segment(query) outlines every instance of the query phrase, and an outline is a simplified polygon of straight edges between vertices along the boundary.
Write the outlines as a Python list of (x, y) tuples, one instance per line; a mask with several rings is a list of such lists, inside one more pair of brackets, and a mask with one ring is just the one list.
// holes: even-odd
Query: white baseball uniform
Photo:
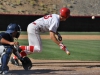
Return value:
[(47, 32), (52, 31), (56, 33), (57, 29), (59, 26), (60, 19), (59, 15), (55, 14), (50, 14), (52, 15), (47, 15), (36, 20), (28, 25), (27, 30), (28, 34), (28, 38), (29, 46), (34, 46), (34, 52), (41, 52), (42, 50), (42, 45), (40, 35), (39, 31), (40, 32)]

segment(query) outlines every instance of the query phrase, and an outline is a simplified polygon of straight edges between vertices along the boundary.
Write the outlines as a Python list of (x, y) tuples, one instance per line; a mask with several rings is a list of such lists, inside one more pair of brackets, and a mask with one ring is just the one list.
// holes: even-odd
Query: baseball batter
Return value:
[[(60, 9), (60, 14), (59, 15), (57, 14), (52, 14), (44, 16), (38, 19), (33, 22), (30, 23), (27, 28), (28, 38), (29, 46), (20, 46), (20, 47), (22, 51), (20, 53), (22, 57), (27, 55), (28, 54), (36, 52), (41, 52), (42, 50), (42, 45), (40, 36), (40, 32), (49, 32), (51, 40), (55, 42), (61, 49), (65, 51), (66, 50), (66, 46), (62, 43), (61, 44), (62, 37), (61, 36), (57, 31), (57, 29), (59, 26), (60, 21), (65, 21), (68, 17), (69, 19), (70, 14), (70, 10), (67, 8), (65, 7)], [(57, 40), (56, 35), (58, 35), (58, 39)], [(16, 57), (13, 58), (16, 59)]]

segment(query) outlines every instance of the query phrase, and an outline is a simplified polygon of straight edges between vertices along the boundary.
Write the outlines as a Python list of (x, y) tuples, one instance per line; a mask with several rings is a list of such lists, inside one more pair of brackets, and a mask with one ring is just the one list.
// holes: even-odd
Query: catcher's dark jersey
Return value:
[[(11, 35), (11, 34), (3, 32), (1, 32), (0, 35), (0, 40), (3, 38), (11, 42), (15, 41), (14, 40), (12, 36)], [(2, 44), (0, 45), (9, 46), (11, 45), (5, 44), (0, 43)]]

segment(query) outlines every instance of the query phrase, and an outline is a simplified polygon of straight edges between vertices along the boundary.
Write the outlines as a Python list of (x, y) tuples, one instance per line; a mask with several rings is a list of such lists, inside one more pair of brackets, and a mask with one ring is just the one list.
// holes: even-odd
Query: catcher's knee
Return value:
[(0, 48), (0, 57), (3, 52), (5, 48), (3, 48), (5, 47), (1, 45)]
[(10, 56), (9, 54), (6, 54), (6, 52), (3, 52), (1, 55), (1, 61), (3, 60), (7, 60), (11, 57)]
[(1, 54), (1, 59), (5, 59), (4, 58), (9, 60), (10, 57), (12, 53), (12, 48), (9, 47), (9, 48), (4, 49), (2, 53)]
[(7, 65), (9, 61), (10, 57), (9, 55), (4, 52), (3, 51), (1, 58), (1, 68), (2, 72), (4, 70), (9, 70), (9, 67)]
[(5, 69), (6, 68), (10, 58), (10, 55), (5, 52), (3, 52), (1, 56), (1, 59), (2, 69)]

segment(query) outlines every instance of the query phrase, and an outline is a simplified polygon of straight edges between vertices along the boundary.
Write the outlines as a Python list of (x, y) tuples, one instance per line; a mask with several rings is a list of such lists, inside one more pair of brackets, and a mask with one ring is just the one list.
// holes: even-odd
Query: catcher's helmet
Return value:
[(14, 23), (10, 23), (7, 27), (6, 33), (14, 33), (12, 32), (17, 31), (17, 35), (14, 37), (18, 38), (20, 34), (21, 30), (21, 29), (20, 25)]
[(68, 18), (70, 15), (70, 10), (68, 8), (64, 7), (60, 9), (60, 15), (65, 18)]

